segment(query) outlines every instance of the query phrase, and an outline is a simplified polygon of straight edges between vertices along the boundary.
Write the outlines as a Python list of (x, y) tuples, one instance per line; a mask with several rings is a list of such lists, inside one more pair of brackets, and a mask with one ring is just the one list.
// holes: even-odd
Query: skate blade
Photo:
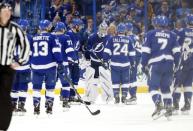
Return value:
[(37, 118), (40, 116), (40, 113), (35, 112), (33, 113), (36, 119)]
[(172, 121), (172, 116), (168, 116), (165, 118), (169, 121)]
[(126, 105), (136, 105), (138, 103), (135, 101), (131, 101), (133, 102), (125, 102)]
[(184, 115), (189, 115), (190, 113), (190, 111), (188, 110), (186, 111), (182, 111), (181, 114)]
[(179, 110), (174, 110), (173, 112), (172, 110), (172, 115), (177, 116), (175, 115), (179, 115)]
[(13, 111), (12, 114), (14, 116), (18, 116), (18, 112)]
[(18, 112), (18, 116), (24, 116), (26, 113), (27, 112)]
[(39, 118), (40, 114), (34, 114), (34, 116), (37, 120)]
[(81, 105), (81, 103), (79, 102), (69, 102), (70, 105)]
[(46, 113), (49, 119), (53, 114), (51, 113)]
[(157, 120), (162, 117), (165, 116), (166, 111), (165, 110), (161, 110), (163, 111), (160, 111), (160, 113), (156, 115), (152, 116), (153, 120)]
[(71, 108), (63, 108), (63, 112), (68, 112), (70, 109)]

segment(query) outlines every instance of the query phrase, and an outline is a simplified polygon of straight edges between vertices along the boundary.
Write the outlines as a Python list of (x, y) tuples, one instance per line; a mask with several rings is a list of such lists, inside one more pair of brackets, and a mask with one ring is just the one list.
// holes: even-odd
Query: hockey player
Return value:
[(41, 101), (40, 90), (42, 89), (42, 85), (45, 80), (46, 96), (46, 101), (45, 105), (46, 109), (46, 113), (51, 114), (52, 114), (52, 110), (54, 99), (54, 90), (56, 82), (56, 72), (57, 62), (58, 64), (58, 71), (60, 74), (64, 73), (64, 67), (62, 63), (63, 61), (61, 53), (61, 46), (58, 39), (55, 38), (52, 34), (48, 33), (48, 30), (51, 23), (47, 20), (41, 20), (39, 24), (40, 34), (35, 35), (33, 38), (32, 56), (31, 60), (32, 76), (32, 81), (34, 93), (33, 98), (34, 110), (34, 114), (40, 115), (40, 99)]
[(133, 66), (134, 66), (134, 61), (135, 53), (132, 42), (133, 42), (130, 37), (126, 36), (125, 35), (127, 29), (125, 24), (121, 23), (117, 26), (117, 35), (109, 39), (106, 46), (105, 46), (103, 58), (107, 66), (110, 61), (111, 73), (112, 83), (115, 101), (115, 102), (117, 105), (120, 101), (120, 86), (122, 91), (121, 102), (124, 103), (128, 93), (129, 83), (130, 79), (129, 78), (130, 67)]
[(63, 103), (63, 107), (66, 108), (70, 108), (70, 105), (68, 104), (70, 93), (70, 85), (65, 79), (64, 75), (66, 75), (65, 76), (70, 78), (69, 65), (69, 63), (75, 63), (76, 59), (75, 57), (74, 50), (70, 37), (64, 34), (66, 30), (66, 27), (64, 23), (62, 22), (58, 22), (55, 27), (54, 32), (54, 33), (56, 37), (59, 41), (61, 45), (61, 50), (63, 58), (63, 63), (65, 71), (66, 74), (62, 75), (60, 74), (58, 74), (58, 76), (60, 80), (62, 85), (61, 94), (62, 99)]
[[(24, 108), (26, 100), (28, 85), (28, 84), (31, 80), (31, 75), (30, 64), (30, 60), (29, 62), (23, 65), (16, 68), (16, 75), (13, 87), (12, 88), (11, 94), (12, 100), (12, 104), (14, 113), (20, 113), (20, 115), (23, 115), (26, 111), (26, 109)], [(32, 38), (31, 37), (28, 33), (27, 35), (27, 30), (29, 25), (28, 21), (25, 19), (20, 19), (18, 23), (23, 30), (24, 32), (27, 36), (29, 43), (30, 41), (30, 46), (31, 44)], [(18, 57), (20, 53), (20, 48), (18, 45), (14, 53), (15, 57), (16, 62), (19, 58)], [(18, 108), (17, 106), (18, 104)]]
[[(73, 85), (74, 83), (75, 88), (77, 88), (79, 80), (80, 73), (79, 64), (78, 66), (79, 62), (79, 58), (78, 54), (80, 50), (81, 45), (80, 44), (80, 38), (79, 31), (81, 30), (81, 26), (82, 22), (80, 19), (76, 18), (77, 19), (73, 19), (72, 22), (71, 29), (65, 34), (69, 35), (70, 39), (71, 39), (73, 48), (74, 48), (75, 54), (75, 60), (76, 58), (75, 62), (71, 63), (69, 63), (69, 66), (71, 78)], [(70, 93), (70, 101), (76, 101), (75, 96), (76, 95), (74, 90), (71, 86)]]
[[(108, 25), (104, 22), (102, 22), (99, 26), (98, 32), (93, 34), (88, 38), (88, 42), (86, 47), (87, 51), (86, 56), (87, 61), (91, 60), (91, 67), (87, 68), (86, 71), (86, 82), (87, 80), (86, 94), (85, 96), (87, 100), (92, 102), (93, 103), (94, 103), (98, 95), (98, 87), (101, 86), (102, 90), (102, 99), (107, 102), (112, 98), (112, 93), (109, 92), (113, 92), (109, 90), (111, 89), (107, 89), (103, 86), (102, 81), (99, 80), (101, 76), (99, 74), (99, 68), (103, 65), (102, 61), (103, 57), (103, 53), (105, 45), (108, 39), (107, 33)], [(109, 88), (109, 87), (110, 86), (106, 87)], [(104, 77), (106, 77), (105, 75)], [(107, 83), (106, 85), (108, 85)]]
[(130, 69), (130, 86), (129, 91), (130, 97), (127, 101), (126, 99), (126, 104), (130, 105), (131, 104), (136, 104), (137, 99), (136, 95), (137, 89), (137, 85), (135, 84), (137, 80), (137, 68), (140, 62), (141, 54), (141, 46), (139, 42), (139, 37), (136, 35), (132, 33), (133, 29), (133, 24), (129, 22), (129, 23), (126, 24), (127, 28), (127, 33), (125, 34), (131, 38), (133, 42), (132, 43), (136, 53), (135, 62), (134, 66)]
[[(172, 97), (170, 87), (172, 83), (173, 77), (173, 72), (174, 72), (173, 68), (178, 66), (179, 59), (180, 53), (180, 47), (177, 41), (177, 37), (176, 34), (168, 30), (167, 29), (168, 23), (168, 18), (164, 16), (158, 16), (156, 22), (156, 27), (158, 28), (148, 32), (145, 37), (144, 44), (142, 48), (142, 70), (148, 77), (148, 82), (149, 90), (152, 96), (152, 99), (154, 103), (156, 108), (152, 115), (153, 119), (162, 114), (162, 112), (161, 114), (163, 108), (162, 104), (161, 95), (162, 94), (164, 105), (165, 110), (166, 108), (166, 113), (164, 114), (168, 119), (172, 114)], [(161, 94), (160, 95), (159, 88), (161, 92)]]
[(187, 27), (182, 30), (179, 31), (179, 42), (182, 48), (182, 55), (180, 67), (179, 71), (176, 74), (175, 88), (173, 96), (173, 102), (174, 110), (174, 114), (178, 114), (180, 97), (181, 97), (181, 86), (183, 87), (184, 91), (184, 105), (181, 109), (181, 112), (184, 114), (189, 114), (190, 109), (191, 109), (192, 91), (193, 72), (193, 32), (193, 14), (191, 14), (186, 17), (187, 22)]

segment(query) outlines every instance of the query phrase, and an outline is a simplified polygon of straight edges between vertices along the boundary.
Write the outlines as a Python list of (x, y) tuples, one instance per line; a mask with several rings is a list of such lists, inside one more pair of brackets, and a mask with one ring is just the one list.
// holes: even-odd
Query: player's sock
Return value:
[(154, 94), (152, 97), (152, 99), (155, 105), (156, 104), (161, 102), (161, 95), (159, 94)]
[(129, 90), (130, 96), (136, 96), (137, 87), (136, 86), (134, 87), (130, 87)]

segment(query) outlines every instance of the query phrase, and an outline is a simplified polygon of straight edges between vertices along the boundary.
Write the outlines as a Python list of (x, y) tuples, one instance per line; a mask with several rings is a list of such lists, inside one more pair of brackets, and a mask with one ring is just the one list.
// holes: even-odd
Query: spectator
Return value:
[(102, 22), (103, 21), (102, 17), (102, 13), (101, 12), (97, 12), (96, 17), (96, 23), (98, 27)]
[(60, 19), (64, 20), (65, 18), (64, 17), (66, 16), (63, 16), (64, 12), (66, 13), (66, 11), (63, 5), (63, 4), (62, 0), (54, 0), (53, 3), (53, 4), (50, 8), (47, 15), (46, 14), (46, 18), (50, 20), (51, 21), (55, 19), (57, 19), (55, 21), (59, 19), (62, 20)]
[(163, 1), (161, 4), (161, 8), (156, 12), (155, 12), (157, 17), (157, 15), (161, 15), (166, 16), (166, 17), (171, 19), (172, 17), (172, 13), (171, 9), (170, 9), (167, 1)]
[(186, 17), (186, 15), (190, 13), (191, 11), (192, 10), (188, 7), (188, 3), (186, 1), (182, 1), (181, 7), (177, 8), (176, 13), (176, 18), (178, 19), (182, 19)]
[(70, 25), (72, 21), (73, 17), (72, 14), (67, 14), (66, 16), (65, 23), (68, 31), (70, 29)]
[(115, 36), (116, 34), (116, 26), (114, 24), (110, 24), (107, 31), (107, 35), (111, 36)]

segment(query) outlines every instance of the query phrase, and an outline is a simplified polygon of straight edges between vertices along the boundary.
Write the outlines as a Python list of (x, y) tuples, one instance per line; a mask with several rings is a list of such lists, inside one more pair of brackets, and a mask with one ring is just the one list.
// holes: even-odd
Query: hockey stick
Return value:
[(85, 101), (83, 101), (80, 95), (77, 91), (74, 85), (70, 79), (69, 80), (68, 76), (64, 75), (64, 77), (69, 84), (70, 82), (70, 84), (75, 91), (75, 93), (76, 93), (79, 100), (81, 100), (81, 104), (82, 102), (91, 114), (92, 115), (98, 115), (100, 112), (100, 110), (96, 110), (95, 112), (92, 112), (88, 106)]
[(97, 55), (94, 50), (93, 48), (91, 51), (94, 55), (100, 62), (101, 64), (104, 68), (109, 70), (110, 71), (112, 70), (109, 68), (105, 68), (106, 66), (105, 67), (105, 62), (97, 56)]
[[(182, 58), (184, 54), (184, 53), (183, 51), (180, 57), (178, 67), (174, 70), (174, 74), (176, 74), (179, 70), (180, 72), (181, 63), (182, 65), (182, 59), (184, 58)], [(171, 87), (173, 87), (172, 95), (175, 91), (176, 91), (178, 87), (176, 86), (175, 88), (176, 77), (178, 76), (174, 76), (174, 79), (173, 79)]]

